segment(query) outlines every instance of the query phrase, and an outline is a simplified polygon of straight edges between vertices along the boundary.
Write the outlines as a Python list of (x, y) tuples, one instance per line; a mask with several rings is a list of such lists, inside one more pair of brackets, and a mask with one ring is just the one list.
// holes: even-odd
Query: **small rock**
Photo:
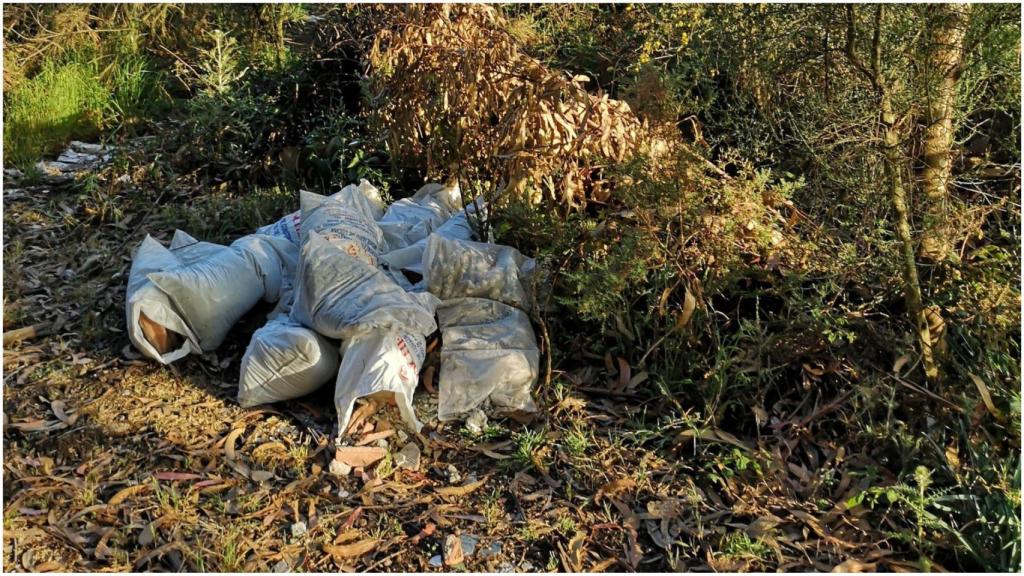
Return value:
[(343, 499), (348, 498), (352, 494), (343, 488), (339, 488), (338, 492), (337, 493), (338, 497)]
[(335, 476), (344, 477), (349, 475), (352, 471), (352, 467), (345, 463), (338, 460), (332, 460), (332, 461), (329, 467), (329, 472)]
[(484, 430), (488, 421), (486, 414), (481, 409), (476, 409), (465, 419), (465, 426), (468, 431), (474, 434), (481, 434)]
[(536, 571), (534, 566), (529, 560), (522, 562), (519, 567), (521, 571), (526, 572), (532, 572)]
[(436, 555), (431, 557), (428, 563), (432, 567), (440, 568), (443, 564), (442, 562), (442, 558), (440, 555)]
[(291, 572), (291, 567), (287, 561), (282, 559), (275, 564), (273, 570), (276, 573), (284, 573)]
[(291, 524), (291, 533), (293, 538), (299, 538), (307, 533), (307, 527), (305, 522), (299, 521)]
[(515, 572), (515, 567), (509, 561), (504, 561), (497, 568), (496, 572), (503, 573), (511, 573)]
[(460, 535), (461, 545), (464, 555), (468, 557), (473, 555), (475, 551), (477, 546), (478, 540), (475, 536), (471, 535)]
[(461, 483), (462, 478), (461, 474), (458, 470), (453, 464), (449, 464), (446, 470), (448, 475), (448, 479), (449, 483), (453, 484), (457, 484)]
[(500, 542), (493, 542), (490, 547), (483, 548), (480, 552), (479, 556), (481, 559), (485, 559), (499, 556), (502, 551), (502, 546)]
[(389, 449), (389, 444), (387, 440), (383, 438), (376, 440), (376, 446), (385, 450)]
[(445, 565), (450, 567), (463, 563), (465, 559), (463, 550), (461, 544), (461, 539), (457, 536), (453, 534), (449, 534), (446, 538), (444, 544), (444, 561)]
[(409, 437), (407, 433), (400, 429), (397, 432), (397, 436), (399, 443), (403, 443), (407, 442)]
[(396, 466), (411, 470), (417, 470), (420, 464), (421, 454), (419, 446), (414, 442), (410, 442), (403, 447), (395, 457), (394, 462)]

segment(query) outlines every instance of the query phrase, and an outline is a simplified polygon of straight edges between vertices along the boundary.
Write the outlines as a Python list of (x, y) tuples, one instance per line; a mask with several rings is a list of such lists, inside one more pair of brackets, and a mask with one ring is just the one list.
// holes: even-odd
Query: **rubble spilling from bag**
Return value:
[(147, 235), (135, 252), (128, 281), (126, 312), (131, 341), (141, 353), (164, 364), (218, 349), (231, 327), (261, 300), (276, 304), (265, 325), (255, 331), (241, 361), (238, 401), (244, 407), (299, 398), (333, 381), (339, 431), (345, 431), (357, 398), (392, 396), (406, 425), (419, 433), (422, 426), (411, 406), (430, 335), (440, 329), (441, 342), (437, 416), (440, 421), (463, 419), (470, 415), (536, 412), (530, 392), (539, 374), (539, 350), (529, 318), (528, 281), (535, 263), (511, 247), (476, 241), (474, 221), (486, 218), (486, 208), (479, 198), (463, 206), (458, 185), (427, 184), (411, 197), (385, 206), (377, 189), (364, 179), (329, 196), (300, 191), (300, 209), (225, 246), (197, 240), (181, 230), (175, 231), (169, 248)]

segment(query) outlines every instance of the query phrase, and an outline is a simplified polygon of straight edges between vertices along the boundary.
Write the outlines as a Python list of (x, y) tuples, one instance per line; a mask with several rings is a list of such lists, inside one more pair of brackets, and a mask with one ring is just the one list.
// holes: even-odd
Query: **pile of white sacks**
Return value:
[(199, 241), (177, 230), (168, 249), (148, 235), (135, 252), (128, 283), (126, 309), (130, 338), (140, 352), (165, 364), (217, 349), (232, 326), (260, 300), (277, 303), (266, 324), (254, 333), (241, 363), (238, 400), (244, 407), (302, 397), (334, 379), (339, 429), (344, 432), (357, 398), (392, 394), (406, 424), (418, 432), (421, 427), (411, 404), (425, 355), (425, 338), (439, 328), (442, 340), (438, 406), (440, 421), (459, 419), (481, 409), (492, 413), (537, 411), (530, 392), (539, 372), (539, 351), (529, 317), (528, 281), (535, 263), (510, 247), (472, 241), (474, 229), (469, 220), (487, 217), (484, 205), (478, 199), (463, 207), (458, 186), (426, 185), (410, 198), (399, 200), (386, 208), (377, 189), (364, 180), (329, 196), (300, 191), (301, 209), (226, 246)]

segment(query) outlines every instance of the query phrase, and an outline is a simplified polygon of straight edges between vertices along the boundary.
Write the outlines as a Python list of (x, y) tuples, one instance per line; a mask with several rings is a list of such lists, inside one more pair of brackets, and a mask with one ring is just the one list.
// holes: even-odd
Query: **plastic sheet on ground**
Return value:
[(458, 298), (443, 302), (437, 309), (438, 323), (442, 334), (441, 362), (439, 382), (439, 419), (443, 421), (462, 418), (479, 408), (496, 412), (536, 412), (536, 406), (530, 393), (539, 373), (539, 351), (529, 318), (522, 310), (491, 300), (479, 298)]

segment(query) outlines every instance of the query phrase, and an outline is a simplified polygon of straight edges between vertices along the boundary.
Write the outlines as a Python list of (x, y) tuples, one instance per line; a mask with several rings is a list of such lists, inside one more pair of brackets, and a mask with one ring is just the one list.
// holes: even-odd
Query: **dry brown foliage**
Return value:
[(666, 140), (656, 137), (656, 130), (639, 119), (624, 102), (588, 93), (583, 86), (587, 78), (548, 69), (538, 60), (522, 52), (494, 7), (479, 5), (417, 5), (394, 11), (391, 23), (377, 34), (370, 52), (371, 123), (400, 163), (426, 167), (428, 177), (456, 175), (464, 182), (486, 181), (485, 194), (573, 208), (590, 197), (607, 197), (609, 183), (601, 178), (601, 169), (611, 162), (622, 163), (641, 155), (667, 151)]

